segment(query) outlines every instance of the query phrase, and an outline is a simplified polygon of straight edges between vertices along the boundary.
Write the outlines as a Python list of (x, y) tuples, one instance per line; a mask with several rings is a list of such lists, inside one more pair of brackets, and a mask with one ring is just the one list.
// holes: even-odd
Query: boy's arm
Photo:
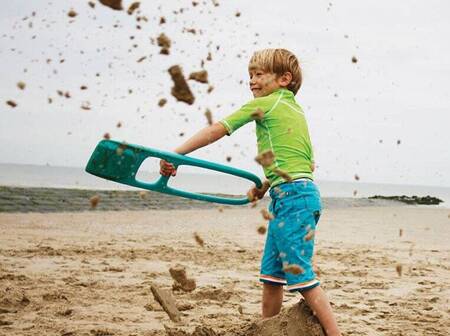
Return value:
[[(214, 142), (218, 140), (224, 136), (228, 133), (224, 126), (218, 122), (210, 126), (204, 128), (198, 132), (181, 145), (174, 150), (176, 153), (184, 155)], [(168, 162), (164, 160), (160, 160), (160, 174), (166, 176), (176, 176), (176, 170), (172, 163)]]
[(221, 123), (217, 122), (204, 128), (198, 132), (175, 150), (176, 153), (184, 155), (214, 142), (218, 140), (227, 134), (227, 131)]

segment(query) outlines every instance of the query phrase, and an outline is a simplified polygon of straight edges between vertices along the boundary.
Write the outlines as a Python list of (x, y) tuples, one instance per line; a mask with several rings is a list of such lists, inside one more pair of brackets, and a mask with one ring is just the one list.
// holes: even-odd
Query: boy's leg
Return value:
[(319, 320), (321, 324), (324, 329), (327, 336), (339, 336), (341, 335), (329, 301), (325, 293), (319, 285), (314, 288), (300, 292), (304, 298), (306, 302), (313, 311), (316, 316)]
[(276, 285), (268, 283), (263, 283), (262, 311), (262, 318), (266, 318), (271, 317), (276, 315), (280, 312), (282, 304), (283, 296), (283, 285)]

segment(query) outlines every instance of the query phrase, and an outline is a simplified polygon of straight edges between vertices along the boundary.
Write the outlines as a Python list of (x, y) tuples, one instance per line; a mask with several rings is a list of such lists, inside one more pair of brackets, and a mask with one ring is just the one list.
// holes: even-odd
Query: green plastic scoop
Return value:
[(184, 165), (196, 166), (229, 174), (244, 178), (254, 182), (259, 189), (262, 185), (261, 180), (255, 175), (249, 172), (220, 164), (178, 154), (126, 143), (110, 140), (102, 140), (98, 144), (91, 156), (85, 170), (89, 173), (99, 177), (120, 183), (140, 188), (182, 197), (203, 201), (213, 202), (232, 205), (239, 205), (249, 203), (248, 197), (240, 198), (223, 197), (185, 191), (173, 188), (167, 185), (170, 176), (161, 176), (155, 183), (148, 183), (136, 180), (136, 175), (138, 170), (145, 159), (149, 157), (156, 157), (170, 162), (176, 167)]

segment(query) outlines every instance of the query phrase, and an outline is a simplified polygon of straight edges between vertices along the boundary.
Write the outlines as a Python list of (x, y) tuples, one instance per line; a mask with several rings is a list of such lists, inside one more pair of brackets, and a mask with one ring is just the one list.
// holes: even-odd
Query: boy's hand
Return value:
[(251, 203), (252, 202), (261, 199), (265, 196), (264, 195), (270, 187), (270, 182), (266, 180), (267, 181), (264, 181), (261, 187), (262, 188), (257, 188), (256, 186), (252, 188), (247, 192), (247, 196)]
[(171, 163), (162, 159), (160, 161), (160, 174), (164, 176), (176, 176), (176, 173), (177, 171), (174, 165)]

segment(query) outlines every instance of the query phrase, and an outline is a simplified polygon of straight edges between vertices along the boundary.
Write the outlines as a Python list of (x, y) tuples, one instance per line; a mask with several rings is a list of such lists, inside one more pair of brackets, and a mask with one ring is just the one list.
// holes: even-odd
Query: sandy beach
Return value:
[[(260, 213), (261, 205), (255, 208), (223, 209), (214, 206), (210, 209), (129, 211), (102, 211), (59, 213), (0, 213), (0, 335), (166, 335), (165, 327), (192, 332), (196, 326), (210, 327), (219, 335), (232, 335), (234, 330), (257, 319), (260, 312), (261, 285), (258, 280), (259, 263), (265, 236), (257, 233), (257, 229), (264, 221)], [(445, 208), (406, 206), (363, 207), (328, 209), (324, 211), (316, 237), (316, 266), (323, 286), (329, 295), (344, 335), (448, 335), (450, 328), (450, 269), (449, 265), (450, 210)], [(188, 277), (195, 280), (197, 288), (193, 292), (172, 291), (182, 315), (181, 322), (173, 323), (152, 296), (150, 286), (154, 284), (171, 291), (173, 282), (168, 269), (178, 264), (185, 265)], [(286, 293), (284, 306), (289, 306), (298, 301), (298, 295)], [(201, 247), (193, 237), (195, 232), (205, 241)]]

